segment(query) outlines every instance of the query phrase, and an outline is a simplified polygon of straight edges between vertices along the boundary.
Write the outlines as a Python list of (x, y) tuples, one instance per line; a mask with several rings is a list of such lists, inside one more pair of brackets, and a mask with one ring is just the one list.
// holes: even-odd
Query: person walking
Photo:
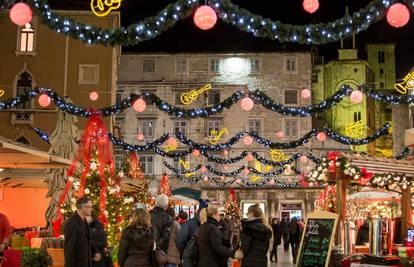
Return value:
[(288, 252), (289, 248), (289, 229), (288, 224), (289, 226), (289, 219), (288, 217), (284, 217), (281, 224), (282, 234), (284, 248), (284, 252)]
[(108, 267), (107, 259), (105, 256), (105, 252), (107, 245), (107, 235), (103, 226), (95, 215), (86, 217), (90, 231), (90, 239), (92, 255), (94, 255), (92, 262), (92, 267)]
[(131, 222), (122, 232), (118, 253), (118, 262), (120, 267), (152, 267), (151, 258), (151, 254), (154, 247), (154, 234), (151, 225), (151, 216), (143, 203), (142, 207), (136, 206), (138, 207), (134, 213)]
[(299, 240), (300, 234), (300, 228), (298, 223), (298, 219), (295, 217), (293, 217), (288, 226), (289, 230), (289, 242), (291, 246), (293, 261), (294, 265), (296, 262), (296, 258)]
[(175, 218), (175, 212), (174, 208), (169, 208), (168, 207), (167, 212), (173, 219), (169, 238), (168, 253), (167, 255), (168, 259), (168, 263), (165, 267), (177, 267), (181, 262), (180, 258), (180, 254), (178, 250), (175, 242), (177, 233), (180, 229), (181, 227), (177, 220)]
[(178, 221), (180, 224), (181, 225), (188, 221), (188, 215), (184, 210), (180, 210), (178, 216)]
[(91, 216), (91, 214), (93, 207), (91, 199), (85, 196), (78, 199), (76, 203), (76, 207), (77, 209), (72, 216), (67, 219), (64, 226), (64, 257), (65, 267), (92, 267), (92, 258), (99, 257), (95, 255), (92, 257), (91, 247), (90, 242), (90, 232), (86, 218), (87, 216)]
[(172, 223), (172, 219), (170, 215), (168, 215), (166, 211), (168, 207), (169, 200), (167, 195), (162, 194), (157, 196), (154, 209), (150, 212), (151, 216), (151, 223), (153, 230), (155, 241), (157, 246), (167, 254), (168, 253), (169, 239)]
[[(278, 261), (277, 252), (277, 248), (281, 243), (282, 233), (281, 224), (279, 220), (279, 218), (273, 218), (272, 222), (273, 240), (273, 245), (270, 257), (270, 261), (273, 262), (277, 262)], [(274, 257), (274, 261), (273, 260)]]
[(270, 227), (264, 223), (264, 217), (263, 212), (258, 204), (254, 204), (248, 208), (247, 219), (242, 221), (241, 244), (240, 249), (243, 255), (241, 265), (241, 267), (267, 267), (268, 259), (267, 255), (269, 250), (270, 240), (272, 236), (272, 231)]
[(206, 210), (207, 216), (207, 222), (200, 226), (197, 234), (199, 257), (198, 263), (198, 267), (227, 267), (227, 262), (229, 258), (233, 255), (232, 251), (224, 245), (224, 238), (223, 234), (218, 227), (220, 219), (220, 215), (218, 209), (210, 205)]

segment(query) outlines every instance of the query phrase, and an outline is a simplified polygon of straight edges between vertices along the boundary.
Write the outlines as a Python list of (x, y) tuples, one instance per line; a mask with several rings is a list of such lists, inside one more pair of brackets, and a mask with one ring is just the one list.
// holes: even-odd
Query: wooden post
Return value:
[(338, 227), (338, 238), (337, 242), (339, 246), (340, 244), (343, 252), (344, 247), (344, 243), (345, 227), (344, 225), (346, 216), (346, 202), (347, 187), (348, 187), (350, 183), (350, 179), (348, 176), (344, 175), (342, 171), (338, 168), (337, 167), (336, 174), (336, 202), (337, 208), (335, 212), (339, 214)]
[(403, 238), (407, 237), (407, 232), (408, 226), (411, 221), (411, 207), (412, 203), (411, 196), (411, 192), (410, 187), (409, 187), (405, 189), (401, 188), (402, 193), (401, 198), (401, 213), (402, 217), (401, 226), (401, 233)]

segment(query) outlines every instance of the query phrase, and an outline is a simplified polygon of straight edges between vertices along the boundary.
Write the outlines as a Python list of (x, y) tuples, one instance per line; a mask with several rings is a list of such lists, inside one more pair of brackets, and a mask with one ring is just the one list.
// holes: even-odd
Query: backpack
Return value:
[(197, 267), (198, 265), (199, 254), (197, 236), (197, 235), (198, 230), (192, 237), (187, 244), (187, 245), (183, 252), (183, 267)]

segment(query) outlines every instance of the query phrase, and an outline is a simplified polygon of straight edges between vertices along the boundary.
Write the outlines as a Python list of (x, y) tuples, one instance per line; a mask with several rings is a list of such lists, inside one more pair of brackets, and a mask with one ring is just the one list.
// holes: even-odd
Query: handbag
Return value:
[(154, 247), (152, 251), (151, 252), (152, 265), (155, 266), (163, 265), (168, 264), (169, 261), (168, 260), (167, 254), (156, 245), (154, 241)]

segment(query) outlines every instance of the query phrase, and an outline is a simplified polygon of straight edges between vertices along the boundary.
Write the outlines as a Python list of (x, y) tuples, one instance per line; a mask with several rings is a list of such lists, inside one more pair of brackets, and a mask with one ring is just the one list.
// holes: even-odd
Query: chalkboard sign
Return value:
[(297, 259), (297, 266), (304, 267), (327, 267), (328, 265), (332, 246), (333, 236), (336, 231), (337, 222), (338, 218), (338, 214), (327, 212), (316, 212), (308, 215), (301, 241)]

